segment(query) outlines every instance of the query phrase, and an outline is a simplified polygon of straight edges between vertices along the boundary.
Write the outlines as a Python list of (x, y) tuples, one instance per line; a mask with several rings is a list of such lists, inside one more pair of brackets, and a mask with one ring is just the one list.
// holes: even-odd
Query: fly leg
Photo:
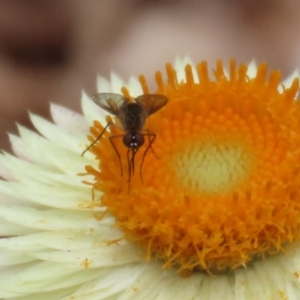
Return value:
[(108, 122), (107, 124), (102, 131), (98, 137), (81, 153), (81, 157), (82, 156), (91, 148), (100, 140), (102, 136), (109, 126), (113, 124), (112, 122)]
[(145, 157), (149, 149), (151, 149), (156, 158), (158, 158), (154, 152), (152, 146), (153, 143), (156, 137), (156, 134), (148, 132), (150, 131), (148, 129), (147, 132), (148, 133), (142, 134), (146, 136), (147, 134), (149, 141), (149, 143), (145, 151), (144, 151), (140, 167), (140, 177), (142, 182), (143, 182), (142, 171), (143, 166)]
[(123, 168), (121, 160), (121, 157), (114, 143), (113, 144), (113, 139), (118, 138), (120, 138), (124, 136), (123, 134), (119, 135), (114, 135), (109, 137), (109, 140), (118, 158), (121, 172), (121, 177), (123, 177)]

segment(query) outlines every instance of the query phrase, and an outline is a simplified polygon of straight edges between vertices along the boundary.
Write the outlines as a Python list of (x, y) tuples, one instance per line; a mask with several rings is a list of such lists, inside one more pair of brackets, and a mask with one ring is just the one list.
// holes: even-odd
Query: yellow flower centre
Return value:
[[(174, 267), (181, 271), (200, 269), (209, 271), (233, 269), (246, 264), (252, 260), (284, 251), (292, 241), (299, 240), (300, 214), (300, 106), (295, 98), (299, 87), (297, 78), (290, 87), (279, 93), (280, 73), (274, 70), (266, 80), (267, 64), (258, 65), (256, 77), (248, 78), (246, 65), (240, 65), (237, 69), (232, 59), (228, 77), (224, 73), (222, 63), (218, 61), (213, 80), (209, 77), (206, 62), (197, 65), (197, 78), (195, 78), (191, 66), (187, 65), (185, 69), (186, 80), (179, 83), (174, 69), (167, 64), (167, 81), (163, 80), (160, 72), (156, 73), (157, 93), (167, 96), (169, 102), (163, 109), (148, 118), (145, 128), (157, 136), (150, 149), (147, 134), (144, 143), (135, 156), (134, 172), (129, 181), (127, 151), (120, 137), (114, 139), (115, 152), (109, 140), (109, 136), (123, 134), (116, 126), (111, 128), (92, 149), (99, 162), (99, 170), (87, 165), (86, 172), (95, 176), (94, 189), (103, 192), (99, 203), (115, 216), (117, 225), (125, 233), (125, 238), (137, 244), (144, 252), (147, 261), (157, 259), (165, 261), (163, 267)], [(106, 124), (93, 123), (91, 141), (98, 137)], [(150, 93), (145, 78), (140, 76), (141, 85), (145, 94)], [(118, 155), (120, 155), (123, 172), (122, 177)], [(127, 89), (122, 88), (123, 95), (129, 96)]]
[(172, 163), (175, 173), (183, 188), (196, 192), (209, 194), (214, 193), (224, 193), (229, 191), (238, 186), (248, 177), (251, 170), (251, 159), (253, 154), (241, 145), (236, 144), (231, 141), (227, 142), (211, 141), (205, 139), (186, 144), (183, 148), (172, 156)]

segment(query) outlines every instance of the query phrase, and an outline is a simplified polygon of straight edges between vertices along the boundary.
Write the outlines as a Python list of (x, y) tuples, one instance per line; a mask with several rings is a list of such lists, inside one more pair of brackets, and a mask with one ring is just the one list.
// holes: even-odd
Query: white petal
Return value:
[(254, 78), (256, 76), (257, 72), (257, 63), (256, 65), (255, 60), (252, 60), (248, 65), (247, 74), (249, 78)]
[(36, 258), (46, 261), (51, 261), (55, 263), (63, 264), (67, 267), (84, 267), (86, 263), (89, 268), (100, 268), (105, 267), (120, 266), (136, 262), (142, 262), (142, 258), (139, 258), (136, 254), (132, 245), (106, 245), (97, 245), (92, 248), (87, 248), (79, 250), (54, 251), (52, 250), (46, 251), (42, 251), (35, 253)]
[[(232, 285), (229, 282), (230, 279), (226, 276), (216, 276), (210, 277), (206, 275), (207, 276), (204, 275), (202, 279), (202, 285), (201, 294), (204, 298), (208, 300), (221, 299), (228, 300), (235, 299), (234, 296), (234, 290), (232, 289)], [(199, 289), (198, 291), (197, 295), (199, 293)], [(217, 289), (215, 288), (218, 287)], [(240, 298), (235, 298), (238, 299)]]
[[(84, 133), (73, 132), (69, 130), (61, 128), (46, 120), (45, 119), (33, 114), (30, 114), (31, 121), (38, 131), (51, 142), (60, 146), (74, 151), (75, 152), (80, 153), (83, 147), (80, 147), (81, 144), (87, 140)], [(87, 132), (87, 125), (84, 131)]]
[(174, 65), (175, 70), (176, 70), (178, 82), (186, 82), (186, 79), (185, 68), (187, 64), (191, 65), (194, 79), (195, 83), (199, 83), (199, 79), (197, 73), (196, 68), (194, 64), (191, 59), (187, 56), (184, 56), (182, 59), (178, 57), (176, 57)]
[[(2, 297), (3, 293), (15, 293), (16, 297), (18, 295), (23, 296), (27, 294), (40, 292), (40, 296), (44, 292), (65, 288), (77, 286), (77, 285), (93, 279), (100, 275), (96, 271), (92, 269), (80, 271), (80, 269), (66, 268), (62, 265), (58, 265), (51, 262), (41, 262), (41, 263), (25, 268), (21, 271), (7, 278), (1, 278), (0, 287), (0, 297)], [(43, 297), (39, 298), (43, 300)]]
[[(107, 218), (98, 223), (90, 224), (90, 227), (85, 229), (72, 226), (71, 222), (71, 220), (66, 221), (71, 224), (63, 228), (69, 228), (53, 231), (47, 231), (33, 232), (36, 233), (25, 236), (18, 236), (6, 239), (0, 239), (0, 249), (8, 251), (33, 251), (42, 249), (61, 250), (80, 250), (90, 248), (101, 245), (107, 246), (111, 241), (115, 241), (122, 238), (123, 234), (118, 230), (112, 227), (115, 221), (113, 218)], [(123, 245), (127, 242), (121, 241), (116, 244), (125, 251), (125, 247)]]
[(195, 68), (195, 65), (189, 56), (186, 55), (182, 58), (177, 56), (175, 59), (174, 68), (177, 71), (181, 71), (179, 70), (184, 69), (187, 64), (189, 64), (193, 67)]
[[(93, 206), (91, 202), (91, 196), (87, 191), (78, 189), (73, 191), (70, 187), (66, 186), (64, 188), (59, 186), (60, 185), (51, 187), (41, 183), (34, 184), (34, 180), (30, 182), (28, 179), (27, 183), (30, 186), (21, 185), (17, 183), (10, 182), (8, 183), (0, 181), (0, 192), (1, 194), (22, 200), (25, 204), (26, 202), (31, 203), (36, 203), (40, 205), (49, 205), (50, 202), (52, 207), (77, 210), (87, 209)], [(33, 184), (31, 187), (30, 184)]]
[(0, 164), (0, 180), (3, 179), (10, 181), (16, 180), (15, 179), (12, 174), (9, 170), (9, 169), (5, 167), (5, 166), (1, 164), (1, 161)]
[(66, 130), (71, 133), (76, 133), (81, 132), (85, 134), (86, 134), (88, 127), (88, 125), (85, 118), (84, 118), (82, 114), (77, 113), (69, 109), (57, 104), (51, 103), (50, 108), (51, 115), (53, 119), (54, 122), (60, 127)]
[(99, 107), (90, 99), (87, 94), (83, 92), (81, 100), (81, 102), (83, 113), (88, 124), (91, 126), (94, 120), (98, 120), (100, 123), (105, 124), (106, 124), (106, 122), (105, 118), (107, 114), (104, 110)]
[[(292, 252), (285, 254), (279, 254), (273, 257), (270, 257), (264, 260), (258, 261), (253, 264), (253, 266), (243, 270), (236, 270), (235, 275), (235, 291), (237, 299), (257, 299), (260, 295), (262, 299), (281, 299), (279, 291), (280, 291), (286, 295), (292, 291), (292, 294), (296, 295), (300, 295), (300, 286), (299, 281), (296, 285), (296, 278), (294, 274), (292, 262)], [(300, 255), (298, 252), (296, 256)]]
[(282, 83), (285, 87), (289, 87), (291, 86), (293, 81), (295, 78), (299, 78), (300, 76), (299, 70), (297, 68), (293, 73), (286, 78)]
[(113, 72), (112, 72), (110, 77), (111, 87), (111, 92), (119, 94), (121, 94), (121, 88), (126, 85), (123, 79)]
[(33, 261), (34, 259), (32, 256), (21, 253), (18, 251), (7, 251), (0, 249), (0, 255), (1, 259), (0, 262), (0, 266), (14, 265), (21, 264)]
[(107, 79), (103, 77), (98, 75), (97, 78), (97, 89), (98, 93), (108, 93), (112, 92), (111, 83)]
[[(162, 299), (158, 297), (162, 292), (161, 288), (165, 288), (165, 283), (167, 286), (169, 281), (168, 276), (172, 277), (172, 273), (161, 269), (160, 265), (156, 263), (152, 263), (143, 267), (141, 266), (140, 268), (142, 271), (137, 279), (124, 290), (117, 299), (123, 300), (127, 300), (134, 299), (132, 300), (153, 299)], [(172, 289), (168, 291), (172, 294)], [(172, 296), (168, 299), (173, 299)]]
[(28, 157), (29, 160), (32, 161), (39, 163), (42, 165), (46, 165), (46, 163), (43, 158), (43, 154), (40, 150), (39, 152), (39, 148), (43, 143), (46, 149), (48, 144), (49, 146), (50, 144), (46, 139), (42, 137), (38, 134), (19, 125), (18, 126), (19, 133), (23, 142), (23, 147), (22, 152), (24, 156)]
[(15, 155), (16, 155), (20, 158), (26, 160), (30, 160), (30, 157), (26, 155), (25, 151), (24, 153), (25, 143), (20, 137), (13, 134), (9, 134), (9, 138), (12, 148), (13, 151)]
[(131, 95), (134, 97), (136, 97), (143, 94), (143, 92), (139, 81), (134, 77), (130, 77), (129, 82), (127, 86), (129, 90)]
[[(68, 297), (62, 299), (64, 300), (79, 299), (95, 300), (104, 299), (116, 299), (120, 300), (131, 299), (139, 299), (135, 298), (124, 297), (124, 290), (130, 286), (130, 292), (135, 292), (135, 296), (139, 291), (135, 283), (140, 282), (140, 277), (143, 272), (145, 273), (146, 265), (128, 266), (121, 266), (116, 268), (102, 269), (102, 271), (99, 270), (99, 278), (83, 285), (75, 292)], [(150, 297), (143, 299), (151, 299)], [(83, 296), (86, 295), (86, 298)], [(109, 297), (113, 296), (113, 298)]]
[(39, 135), (23, 127), (18, 126), (19, 131), (23, 141), (25, 142), (23, 150), (30, 159), (32, 161), (42, 166), (47, 167), (55, 171), (59, 171), (66, 174), (69, 174), (74, 177), (77, 173), (84, 170), (84, 166), (88, 161), (90, 165), (91, 164), (95, 164), (96, 162), (87, 160), (87, 155), (83, 157), (81, 155), (82, 152), (86, 147), (85, 141), (82, 141), (82, 144), (78, 146), (78, 150), (76, 150), (74, 146), (73, 148), (75, 152), (68, 149), (52, 143)]
[[(41, 230), (80, 230), (90, 232), (88, 231), (93, 230), (99, 226), (99, 222), (93, 217), (94, 213), (91, 211), (87, 212), (79, 211), (74, 212), (52, 209), (54, 210), (39, 210), (32, 208), (23, 207), (19, 207), (15, 205), (1, 205), (0, 217), (4, 220), (9, 221), (10, 223), (22, 225), (26, 226), (30, 228), (35, 228)], [(0, 240), (0, 244), (3, 244), (5, 241)]]
[[(19, 225), (17, 224), (12, 224), (9, 219), (9, 221), (6, 221), (1, 218), (0, 219), (0, 235), (2, 238), (5, 237), (9, 237), (19, 235), (25, 235), (35, 233), (37, 232), (37, 230), (33, 228), (29, 228), (24, 226), (24, 224)], [(1, 254), (0, 257), (2, 257)]]

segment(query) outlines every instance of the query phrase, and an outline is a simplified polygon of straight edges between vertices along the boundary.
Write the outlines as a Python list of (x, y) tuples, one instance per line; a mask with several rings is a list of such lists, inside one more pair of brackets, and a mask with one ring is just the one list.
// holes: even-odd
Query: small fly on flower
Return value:
[[(143, 154), (143, 155), (140, 167), (140, 177), (142, 181), (142, 170), (144, 159), (150, 147), (155, 156), (156, 156), (152, 148), (152, 145), (156, 137), (156, 133), (150, 133), (148, 129), (142, 132), (147, 117), (155, 113), (167, 104), (168, 100), (165, 96), (157, 94), (147, 94), (139, 96), (133, 102), (124, 96), (119, 94), (109, 93), (98, 93), (92, 97), (93, 102), (103, 109), (117, 117), (119, 119), (125, 133), (120, 135), (113, 135), (109, 137), (110, 142), (117, 155), (119, 161), (121, 172), (121, 176), (123, 176), (123, 169), (120, 155), (113, 141), (115, 138), (123, 138), (123, 143), (128, 149), (127, 153), (128, 169), (128, 184), (130, 184), (130, 177), (134, 174), (135, 160), (135, 156), (139, 149), (145, 143), (145, 137), (148, 137), (149, 143)], [(116, 126), (113, 122), (108, 122), (104, 129), (96, 139), (83, 151), (81, 155), (84, 155), (96, 142), (100, 140), (102, 136), (109, 126), (113, 125)]]

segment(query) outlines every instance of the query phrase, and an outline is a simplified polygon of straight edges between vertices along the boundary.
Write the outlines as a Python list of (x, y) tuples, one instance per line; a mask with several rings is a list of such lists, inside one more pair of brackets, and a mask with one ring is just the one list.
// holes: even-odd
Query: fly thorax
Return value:
[(122, 108), (122, 112), (119, 116), (120, 119), (122, 123), (124, 130), (130, 132), (137, 132), (141, 131), (145, 122), (146, 116), (145, 112), (141, 106), (139, 104), (135, 103), (130, 103), (128, 104)]

